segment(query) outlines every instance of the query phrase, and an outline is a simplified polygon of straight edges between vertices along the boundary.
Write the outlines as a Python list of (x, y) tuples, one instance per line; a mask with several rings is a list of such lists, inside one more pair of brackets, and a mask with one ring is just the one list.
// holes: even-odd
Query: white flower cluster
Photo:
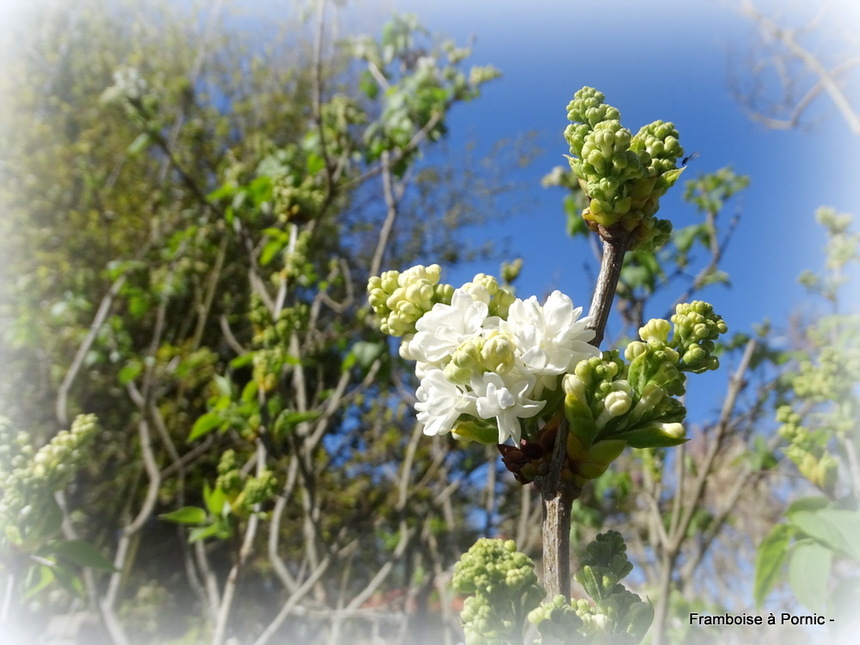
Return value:
[(101, 101), (105, 103), (114, 103), (123, 100), (135, 101), (142, 99), (148, 88), (147, 83), (136, 68), (127, 66), (122, 66), (113, 71), (113, 84), (103, 91)]
[(436, 435), (452, 431), (461, 414), (497, 422), (499, 444), (512, 437), (518, 443), (521, 436), (520, 419), (533, 417), (541, 412), (547, 403), (542, 394), (556, 389), (561, 375), (571, 371), (582, 360), (599, 355), (599, 350), (588, 343), (595, 333), (587, 327), (589, 318), (580, 318), (583, 308), (574, 308), (571, 298), (555, 290), (542, 306), (534, 296), (526, 300), (515, 299), (504, 318), (489, 315), (490, 292), (473, 282), (468, 287), (455, 290), (450, 304), (437, 303), (415, 323), (416, 333), (405, 336), (400, 351), (404, 358), (417, 361), (416, 373), (421, 380), (415, 406), (426, 435)]

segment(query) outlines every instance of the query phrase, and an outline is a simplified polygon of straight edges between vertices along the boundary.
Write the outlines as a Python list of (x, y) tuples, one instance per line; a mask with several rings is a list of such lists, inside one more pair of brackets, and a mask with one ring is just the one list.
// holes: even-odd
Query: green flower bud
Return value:
[(480, 362), (486, 371), (491, 371), (501, 374), (506, 374), (514, 367), (516, 344), (512, 336), (508, 333), (493, 331), (484, 340), (480, 352)]
[(581, 377), (575, 373), (573, 374), (565, 374), (562, 379), (562, 387), (563, 391), (566, 395), (583, 402), (587, 402), (588, 400), (585, 384)]
[(643, 341), (648, 342), (655, 340), (661, 343), (667, 343), (669, 332), (672, 330), (669, 321), (662, 319), (652, 319), (644, 326), (639, 329), (639, 336)]
[(460, 288), (466, 291), (475, 299), (484, 302), (488, 305), (488, 315), (506, 318), (510, 306), (516, 298), (513, 292), (508, 288), (501, 285), (496, 278), (490, 275), (480, 273), (475, 275), (472, 281), (465, 284)]
[(657, 423), (625, 432), (619, 435), (633, 448), (655, 448), (676, 446), (686, 442), (685, 429), (681, 423)]
[(626, 347), (624, 355), (627, 360), (631, 361), (644, 354), (648, 351), (648, 346), (646, 343), (638, 341), (632, 341)]
[(620, 119), (620, 114), (617, 109), (605, 103), (605, 98), (604, 94), (591, 87), (584, 87), (575, 93), (574, 98), (567, 106), (568, 120), (574, 122), (581, 122), (593, 127), (602, 121), (609, 119), (615, 120)]
[(471, 380), (472, 376), (483, 373), (480, 339), (470, 339), (461, 344), (452, 354), (449, 362), (444, 368), (445, 377), (451, 382), (457, 384), (467, 384)]
[[(610, 418), (617, 417), (626, 413), (630, 408), (632, 404), (632, 399), (629, 393), (624, 391), (614, 391), (607, 394), (603, 401), (604, 407), (604, 411), (598, 419), (597, 424), (600, 429)], [(606, 419), (602, 420), (605, 413)]]

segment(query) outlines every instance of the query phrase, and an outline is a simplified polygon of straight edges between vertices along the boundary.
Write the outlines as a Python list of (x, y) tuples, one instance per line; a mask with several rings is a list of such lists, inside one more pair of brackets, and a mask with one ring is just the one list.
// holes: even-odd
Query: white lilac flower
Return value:
[(400, 353), (403, 358), (438, 365), (449, 356), (466, 340), (480, 333), (488, 317), (488, 305), (484, 302), (475, 299), (461, 288), (454, 292), (450, 305), (438, 303), (417, 321), (415, 334), (401, 343)]
[(571, 299), (559, 291), (553, 291), (542, 307), (534, 296), (526, 300), (517, 299), (510, 307), (507, 320), (500, 322), (500, 328), (514, 335), (521, 352), (518, 358), (523, 363), (522, 370), (539, 378), (539, 390), (543, 387), (554, 389), (558, 375), (572, 371), (581, 360), (599, 355), (599, 350), (588, 343), (594, 336), (594, 331), (587, 328), (589, 321), (588, 317), (580, 318), (582, 307), (574, 308)]
[(511, 373), (507, 379), (493, 372), (487, 372), (473, 377), (471, 384), (475, 396), (474, 403), (470, 403), (469, 407), (474, 406), (476, 415), (484, 419), (496, 418), (498, 426), (500, 444), (512, 437), (518, 443), (522, 434), (519, 418), (530, 418), (539, 413), (545, 405), (546, 401), (536, 401), (529, 398), (534, 388), (535, 380), (533, 376)]
[(471, 402), (474, 397), (467, 394), (464, 389), (448, 381), (441, 370), (437, 368), (431, 368), (426, 370), (421, 378), (421, 382), (416, 392), (417, 401), (415, 405), (418, 421), (424, 425), (424, 435), (437, 435), (449, 432), (460, 415), (469, 407)]

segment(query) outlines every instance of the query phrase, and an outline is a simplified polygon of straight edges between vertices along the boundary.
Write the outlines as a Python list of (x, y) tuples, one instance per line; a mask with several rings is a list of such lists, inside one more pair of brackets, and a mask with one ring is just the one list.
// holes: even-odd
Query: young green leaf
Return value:
[(87, 541), (78, 539), (65, 541), (54, 544), (49, 547), (50, 552), (56, 555), (67, 559), (81, 566), (96, 569), (107, 571), (117, 571), (112, 563), (103, 556), (96, 547)]
[(799, 602), (810, 611), (821, 612), (825, 609), (825, 600), (827, 596), (827, 585), (831, 570), (832, 556), (832, 551), (826, 547), (812, 540), (804, 540), (797, 543), (791, 553), (789, 564), (789, 583)]
[(41, 565), (30, 569), (27, 576), (25, 583), (24, 599), (30, 599), (47, 587), (55, 580), (54, 571), (54, 567), (46, 565)]
[(776, 524), (760, 545), (757, 552), (754, 585), (754, 596), (756, 607), (760, 608), (764, 600), (777, 581), (788, 554), (788, 546), (796, 531), (792, 526), (784, 524)]
[(186, 441), (191, 442), (210, 432), (223, 424), (223, 419), (220, 415), (213, 412), (207, 412), (196, 420)]
[(204, 523), (207, 518), (207, 513), (203, 508), (187, 506), (171, 512), (159, 515), (161, 519), (181, 524), (194, 525), (198, 525)]
[(860, 542), (857, 538), (860, 533), (860, 513), (850, 510), (826, 508), (813, 511), (806, 510), (787, 513), (788, 520), (795, 525), (806, 534), (834, 550), (843, 552), (856, 561), (860, 563)]

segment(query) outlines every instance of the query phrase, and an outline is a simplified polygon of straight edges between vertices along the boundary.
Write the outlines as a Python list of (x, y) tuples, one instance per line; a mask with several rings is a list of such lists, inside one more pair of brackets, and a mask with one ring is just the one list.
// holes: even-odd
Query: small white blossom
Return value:
[(499, 432), (499, 444), (504, 443), (509, 437), (519, 442), (521, 434), (520, 418), (530, 418), (539, 413), (545, 405), (546, 401), (536, 401), (529, 398), (534, 388), (535, 378), (528, 375), (510, 374), (507, 380), (493, 372), (486, 372), (481, 375), (473, 377), (471, 385), (476, 397), (474, 404), (478, 416), (485, 419), (496, 418)]
[(102, 92), (101, 100), (106, 103), (116, 102), (120, 100), (140, 100), (147, 91), (147, 84), (136, 68), (127, 66), (121, 66), (113, 72), (113, 84)]
[(587, 328), (589, 318), (580, 318), (582, 308), (574, 308), (571, 299), (559, 291), (554, 291), (542, 307), (534, 296), (526, 300), (517, 299), (510, 307), (507, 320), (500, 322), (501, 329), (509, 332), (516, 338), (524, 371), (541, 379), (541, 386), (554, 389), (557, 375), (569, 372), (582, 360), (599, 355), (599, 350), (588, 343), (594, 336), (594, 331)]
[(437, 368), (430, 368), (425, 371), (421, 379), (421, 383), (416, 392), (417, 401), (415, 405), (418, 421), (424, 425), (424, 434), (429, 435), (444, 434), (451, 431), (457, 419), (469, 405), (472, 397), (467, 396), (464, 389), (448, 381), (441, 370)]
[(439, 302), (416, 322), (416, 334), (401, 343), (400, 353), (403, 358), (438, 365), (449, 356), (466, 340), (480, 333), (488, 317), (488, 305), (484, 302), (473, 299), (469, 293), (459, 289), (454, 292), (450, 306)]

